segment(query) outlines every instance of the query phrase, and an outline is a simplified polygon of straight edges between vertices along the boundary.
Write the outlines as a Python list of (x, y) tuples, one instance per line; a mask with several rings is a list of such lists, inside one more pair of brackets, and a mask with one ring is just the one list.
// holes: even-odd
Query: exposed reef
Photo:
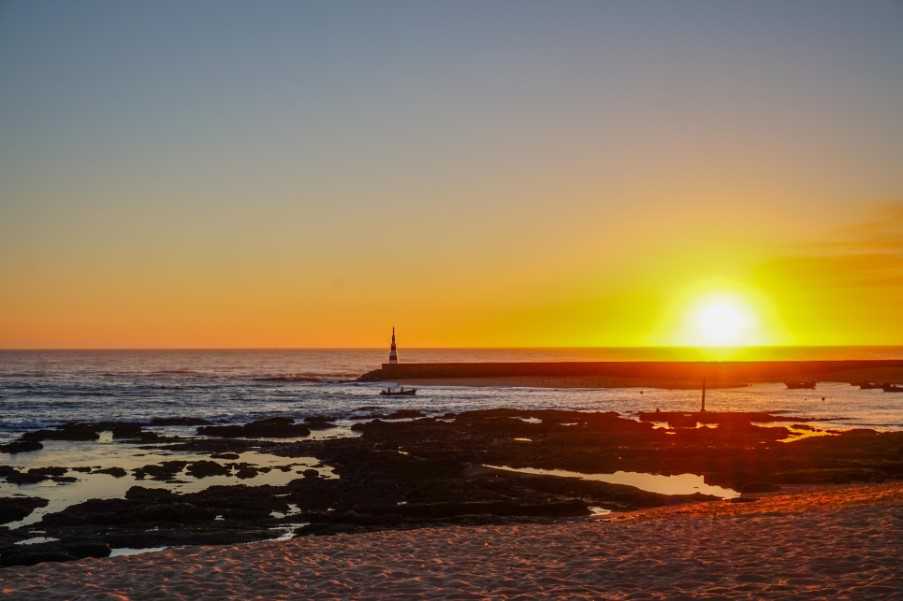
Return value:
[(35, 508), (46, 506), (49, 502), (45, 499), (34, 497), (18, 496), (12, 497), (0, 498), (0, 524), (4, 524), (22, 519), (32, 513)]
[[(306, 535), (442, 524), (567, 519), (588, 515), (593, 507), (621, 511), (698, 501), (715, 501), (715, 497), (694, 493), (667, 495), (604, 481), (514, 471), (492, 467), (553, 469), (591, 475), (630, 472), (662, 475), (699, 474), (709, 484), (747, 493), (776, 490), (783, 485), (870, 482), (903, 478), (903, 432), (845, 431), (785, 443), (792, 429), (772, 422), (806, 422), (803, 417), (760, 413), (648, 413), (636, 421), (611, 412), (495, 409), (425, 417), (418, 412), (401, 412), (353, 426), (359, 437), (281, 441), (333, 422), (323, 415), (299, 424), (286, 417), (237, 426), (200, 426), (198, 432), (209, 437), (165, 439), (165, 446), (135, 425), (80, 424), (23, 436), (26, 441), (57, 436), (90, 436), (102, 431), (120, 432), (117, 444), (140, 445), (141, 449), (191, 454), (196, 458), (161, 461), (130, 469), (134, 479), (158, 482), (130, 487), (123, 498), (92, 499), (46, 515), (35, 525), (0, 532), (0, 564), (7, 565), (73, 558), (81, 551), (98, 554), (109, 548), (197, 544), (228, 544), (269, 538), (293, 531)], [(0, 465), (0, 476), (19, 485), (49, 479), (63, 483), (88, 470), (120, 478), (129, 474), (124, 468), (18, 468)], [(287, 474), (279, 484), (212, 486), (196, 493), (158, 489), (159, 482), (198, 481), (212, 477), (252, 478), (275, 469)], [(31, 513), (44, 500), (0, 499), (0, 515), (15, 521)], [(37, 533), (58, 540), (40, 543), (25, 551), (13, 543)], [(240, 455), (251, 449), (276, 461), (263, 466)], [(800, 423), (793, 429), (815, 429)]]

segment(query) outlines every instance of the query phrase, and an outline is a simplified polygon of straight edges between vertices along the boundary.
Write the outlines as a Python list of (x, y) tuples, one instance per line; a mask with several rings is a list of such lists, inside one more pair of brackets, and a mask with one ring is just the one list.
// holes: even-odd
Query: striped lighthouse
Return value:
[(392, 332), (391, 343), (390, 347), (389, 360), (389, 364), (396, 364), (398, 363), (396, 343), (395, 332), (395, 328), (393, 325)]

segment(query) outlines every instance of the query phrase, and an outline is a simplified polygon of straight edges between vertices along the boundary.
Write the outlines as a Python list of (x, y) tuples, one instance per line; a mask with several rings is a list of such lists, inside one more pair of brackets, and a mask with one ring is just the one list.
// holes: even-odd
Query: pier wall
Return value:
[(663, 382), (698, 386), (705, 379), (710, 385), (727, 384), (744, 384), (760, 382), (829, 381), (856, 383), (873, 382), (903, 382), (903, 360), (853, 360), (849, 361), (748, 361), (726, 362), (515, 362), (451, 363), (412, 363), (384, 364), (380, 368), (362, 375), (358, 380), (363, 381), (508, 379), (610, 379), (624, 385), (650, 385)]

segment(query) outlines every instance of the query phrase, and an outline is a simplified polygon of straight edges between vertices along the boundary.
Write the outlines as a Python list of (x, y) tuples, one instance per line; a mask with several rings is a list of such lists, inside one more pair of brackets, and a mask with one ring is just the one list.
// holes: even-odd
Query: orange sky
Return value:
[[(290, 239), (266, 243), (273, 253), (261, 258), (238, 238), (203, 256), (164, 246), (136, 246), (123, 255), (97, 248), (91, 258), (77, 251), (48, 265), (22, 261), (2, 302), (1, 344), (5, 347), (237, 347), (274, 346), (382, 346), (391, 323), (398, 323), (406, 346), (577, 346), (689, 344), (681, 331), (695, 300), (723, 291), (742, 298), (758, 318), (761, 344), (892, 344), (903, 340), (899, 308), (903, 299), (903, 264), (896, 241), (885, 249), (878, 229), (862, 239), (855, 228), (842, 228), (804, 245), (782, 242), (778, 225), (768, 232), (768, 245), (759, 241), (767, 234), (747, 231), (737, 224), (724, 225), (738, 233), (729, 240), (705, 238), (706, 227), (679, 223), (677, 217), (664, 225), (573, 223), (571, 228), (545, 229), (504, 243), (488, 235), (444, 251), (441, 237), (432, 244), (421, 233), (399, 234), (396, 253), (362, 252), (339, 261), (328, 248), (319, 253)], [(891, 227), (903, 221), (903, 207), (876, 212), (875, 219)], [(692, 245), (669, 232), (674, 227), (700, 236)], [(628, 235), (634, 228), (647, 233), (635, 241)]]
[(755, 315), (755, 345), (903, 344), (903, 119), (903, 52), (899, 7), (771, 3), (728, 8), (690, 2), (683, 17), (663, 4), (571, 7), (526, 3), (516, 15), (497, 7), (425, 6), (386, 11), (288, 6), (253, 12), (239, 5), (226, 7), (220, 21), (189, 8), (176, 24), (163, 9), (82, 3), (46, 8), (36, 3), (11, 3), (0, 20), (0, 74), (9, 85), (0, 99), (0, 347), (384, 347), (390, 326), (396, 323), (405, 346), (613, 346), (694, 344), (686, 322), (702, 297), (733, 294)]

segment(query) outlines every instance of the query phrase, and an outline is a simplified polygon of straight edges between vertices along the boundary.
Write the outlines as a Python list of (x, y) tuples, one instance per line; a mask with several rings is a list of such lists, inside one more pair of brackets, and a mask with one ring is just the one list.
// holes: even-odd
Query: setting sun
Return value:
[(727, 295), (713, 295), (700, 300), (693, 309), (689, 317), (689, 328), (694, 344), (702, 346), (741, 346), (756, 343), (755, 331), (757, 326), (756, 318), (750, 307), (742, 299)]

